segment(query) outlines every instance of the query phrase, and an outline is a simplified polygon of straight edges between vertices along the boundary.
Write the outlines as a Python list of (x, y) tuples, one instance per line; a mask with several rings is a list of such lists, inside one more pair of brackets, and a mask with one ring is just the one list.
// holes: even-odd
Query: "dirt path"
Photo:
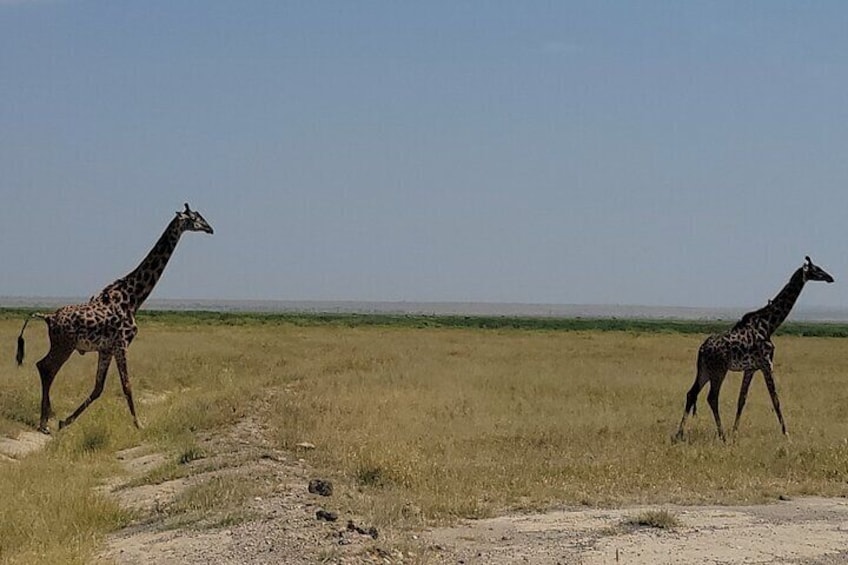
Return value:
[[(249, 419), (240, 423), (225, 437), (209, 437), (200, 442), (202, 449), (215, 455), (188, 464), (199, 469), (188, 476), (151, 484), (125, 487), (135, 479), (166, 462), (164, 455), (135, 448), (119, 453), (118, 457), (127, 473), (123, 478), (103, 487), (104, 491), (117, 498), (122, 505), (135, 510), (141, 518), (131, 526), (110, 536), (97, 562), (125, 564), (164, 564), (179, 563), (188, 565), (290, 563), (294, 565), (326, 562), (335, 563), (382, 563), (383, 556), (390, 556), (393, 562), (399, 560), (400, 555), (391, 556), (383, 547), (393, 542), (384, 535), (375, 540), (371, 535), (347, 529), (348, 519), (358, 526), (363, 525), (359, 518), (344, 512), (344, 492), (325, 497), (308, 492), (309, 481), (319, 476), (295, 453), (286, 453), (269, 447), (257, 422)], [(167, 511), (170, 504), (190, 487), (218, 478), (228, 477), (256, 485), (262, 495), (251, 496), (233, 525), (211, 525), (203, 520), (186, 526), (175, 524)], [(334, 510), (339, 516), (335, 523), (316, 519), (316, 512), (322, 509)]]
[(848, 562), (848, 499), (803, 498), (769, 505), (749, 506), (662, 506), (677, 517), (682, 525), (672, 530), (621, 526), (627, 519), (654, 507), (607, 510), (585, 509), (520, 516), (508, 516), (465, 523), (457, 527), (432, 530), (423, 536), (428, 543), (442, 549), (438, 562), (475, 564), (537, 563), (542, 564), (577, 563), (589, 565), (614, 564), (737, 564), (774, 563), (820, 565)]

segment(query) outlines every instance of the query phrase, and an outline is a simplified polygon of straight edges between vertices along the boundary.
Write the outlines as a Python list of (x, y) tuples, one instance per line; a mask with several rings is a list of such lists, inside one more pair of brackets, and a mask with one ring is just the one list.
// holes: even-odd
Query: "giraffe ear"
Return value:
[(188, 203), (184, 203), (186, 213), (190, 213), (191, 211)]

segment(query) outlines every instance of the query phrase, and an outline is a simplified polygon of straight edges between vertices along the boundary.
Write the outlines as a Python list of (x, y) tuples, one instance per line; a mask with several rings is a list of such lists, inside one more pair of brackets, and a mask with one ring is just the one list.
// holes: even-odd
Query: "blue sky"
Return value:
[(848, 197), (848, 4), (841, 2), (378, 2), (0, 0), (0, 257), (4, 266), (0, 296), (88, 296), (135, 267), (185, 200), (203, 213), (217, 232), (185, 235), (153, 296), (160, 298), (465, 301), (758, 307), (776, 293), (807, 254), (837, 277), (836, 285), (812, 284), (801, 298), (806, 305), (848, 306)]

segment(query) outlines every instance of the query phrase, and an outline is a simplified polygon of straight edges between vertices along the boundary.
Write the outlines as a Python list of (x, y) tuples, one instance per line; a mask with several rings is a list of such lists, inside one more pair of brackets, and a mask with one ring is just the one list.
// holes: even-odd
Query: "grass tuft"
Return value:
[(647, 510), (628, 518), (624, 522), (624, 526), (654, 528), (658, 529), (671, 530), (680, 527), (681, 523), (678, 517), (674, 514), (664, 509), (657, 510)]
[(84, 453), (94, 453), (104, 449), (110, 444), (110, 435), (108, 430), (101, 426), (85, 426), (79, 440), (79, 450)]
[(203, 459), (207, 456), (204, 450), (197, 446), (192, 445), (185, 448), (180, 454), (178, 458), (178, 463), (181, 465), (185, 465), (193, 461)]
[(365, 465), (356, 470), (355, 478), (358, 484), (362, 486), (373, 487), (383, 487), (386, 481), (385, 474), (381, 467), (373, 465)]

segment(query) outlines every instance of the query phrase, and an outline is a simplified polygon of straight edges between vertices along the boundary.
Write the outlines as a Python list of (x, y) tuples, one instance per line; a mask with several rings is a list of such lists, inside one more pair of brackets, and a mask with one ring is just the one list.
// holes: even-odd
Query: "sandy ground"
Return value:
[(49, 436), (36, 431), (21, 431), (14, 437), (0, 437), (0, 462), (14, 462), (34, 451), (41, 449), (51, 438)]
[[(514, 563), (610, 565), (625, 564), (767, 564), (828, 565), (848, 563), (848, 500), (808, 497), (755, 506), (658, 506), (611, 509), (578, 508), (469, 521), (451, 527), (399, 532), (380, 531), (376, 540), (365, 532), (369, 528), (359, 517), (343, 513), (345, 490), (337, 484), (332, 498), (309, 493), (306, 485), (319, 475), (296, 454), (272, 450), (264, 440), (262, 431), (254, 422), (244, 421), (225, 438), (207, 438), (207, 448), (229, 461), (226, 465), (216, 465), (214, 459), (192, 462), (210, 470), (155, 485), (124, 487), (131, 480), (164, 463), (165, 457), (140, 446), (117, 454), (127, 474), (102, 487), (103, 492), (139, 512), (140, 520), (125, 529), (110, 535), (98, 563), (165, 564), (352, 563), (510, 564)], [(246, 519), (231, 527), (169, 526), (160, 510), (190, 485), (227, 474), (259, 480), (268, 494), (249, 499)], [(37, 432), (22, 432), (16, 439), (0, 438), (0, 463), (12, 462), (43, 446), (50, 439)], [(665, 509), (676, 516), (680, 524), (672, 530), (626, 526), (625, 521), (645, 510)], [(315, 519), (318, 509), (339, 510), (337, 523)], [(348, 520), (363, 529), (357, 532), (348, 528)]]
[(443, 563), (533, 563), (546, 564), (569, 563), (592, 564), (752, 564), (756, 563), (817, 564), (848, 563), (848, 499), (803, 498), (769, 505), (749, 506), (662, 506), (678, 518), (682, 525), (671, 531), (652, 528), (635, 528), (622, 525), (628, 518), (655, 507), (606, 510), (582, 509), (521, 516), (507, 516), (465, 523), (457, 527), (433, 530), (425, 534), (425, 539), (444, 550)]

